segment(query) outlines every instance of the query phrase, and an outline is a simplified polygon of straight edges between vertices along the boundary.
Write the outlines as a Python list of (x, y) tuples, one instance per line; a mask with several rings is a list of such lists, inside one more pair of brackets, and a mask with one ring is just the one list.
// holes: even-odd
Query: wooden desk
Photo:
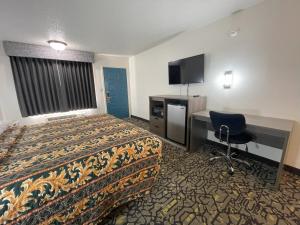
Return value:
[[(275, 187), (278, 188), (281, 175), (284, 163), (284, 160), (291, 132), (293, 131), (294, 121), (283, 119), (274, 118), (258, 116), (254, 115), (245, 115), (247, 126), (247, 130), (255, 135), (255, 142), (261, 144), (277, 148), (282, 149), (282, 153), (278, 169), (275, 183)], [(192, 114), (191, 119), (191, 128), (190, 143), (188, 147), (189, 150), (197, 150), (203, 148), (208, 134), (208, 130), (213, 131), (209, 114), (209, 111), (201, 111)]]

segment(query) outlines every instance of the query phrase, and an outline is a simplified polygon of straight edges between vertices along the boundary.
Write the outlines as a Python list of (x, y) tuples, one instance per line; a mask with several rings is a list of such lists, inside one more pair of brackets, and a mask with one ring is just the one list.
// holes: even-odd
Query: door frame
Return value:
[(103, 104), (104, 102), (105, 113), (109, 113), (107, 111), (106, 91), (105, 89), (104, 74), (104, 68), (119, 69), (125, 69), (126, 73), (127, 88), (128, 106), (129, 117), (131, 117), (131, 100), (130, 89), (131, 91), (130, 85), (129, 70), (126, 66), (122, 67), (118, 66), (101, 66), (101, 78), (102, 94)]

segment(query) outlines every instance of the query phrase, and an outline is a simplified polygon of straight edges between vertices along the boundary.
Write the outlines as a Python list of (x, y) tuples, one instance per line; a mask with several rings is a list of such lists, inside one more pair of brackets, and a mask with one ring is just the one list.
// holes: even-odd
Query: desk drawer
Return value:
[(150, 125), (150, 131), (155, 134), (162, 137), (165, 137), (165, 129), (161, 127), (154, 125)]
[(163, 119), (155, 117), (157, 118), (151, 117), (150, 122), (150, 131), (162, 137), (165, 137), (165, 121)]
[(152, 123), (164, 125), (165, 124), (165, 120), (162, 118), (154, 116), (151, 116), (150, 119), (150, 123)]

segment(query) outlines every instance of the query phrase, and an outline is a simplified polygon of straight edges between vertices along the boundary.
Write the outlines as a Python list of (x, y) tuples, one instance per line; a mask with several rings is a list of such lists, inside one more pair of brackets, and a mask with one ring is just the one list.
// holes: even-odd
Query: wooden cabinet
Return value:
[(174, 104), (179, 103), (184, 105), (187, 107), (186, 118), (186, 140), (185, 145), (188, 146), (189, 144), (190, 126), (191, 114), (195, 112), (201, 111), (206, 109), (206, 96), (189, 96), (167, 95), (161, 95), (157, 96), (149, 96), (150, 116), (150, 131), (155, 134), (164, 138), (167, 138), (167, 104)]
[(162, 137), (165, 137), (165, 120), (161, 118), (153, 116), (150, 119), (150, 128), (151, 132), (152, 132)]
[(165, 116), (165, 102), (163, 98), (159, 98), (152, 97), (154, 98), (150, 98), (150, 131), (153, 133), (165, 138), (166, 123)]

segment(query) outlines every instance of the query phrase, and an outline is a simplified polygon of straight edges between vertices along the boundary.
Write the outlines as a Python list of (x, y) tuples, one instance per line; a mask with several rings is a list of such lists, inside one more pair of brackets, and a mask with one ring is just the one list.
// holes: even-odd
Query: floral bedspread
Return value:
[[(56, 121), (45, 124), (12, 129), (4, 133), (0, 139), (0, 147), (8, 153), (0, 161), (0, 224), (96, 224), (113, 209), (119, 205), (134, 199), (149, 191), (154, 182), (160, 168), (159, 163), (161, 159), (162, 142), (154, 135), (132, 124), (108, 115), (97, 115)], [(9, 137), (9, 147), (3, 140), (5, 135)], [(11, 134), (18, 134), (14, 140)]]

